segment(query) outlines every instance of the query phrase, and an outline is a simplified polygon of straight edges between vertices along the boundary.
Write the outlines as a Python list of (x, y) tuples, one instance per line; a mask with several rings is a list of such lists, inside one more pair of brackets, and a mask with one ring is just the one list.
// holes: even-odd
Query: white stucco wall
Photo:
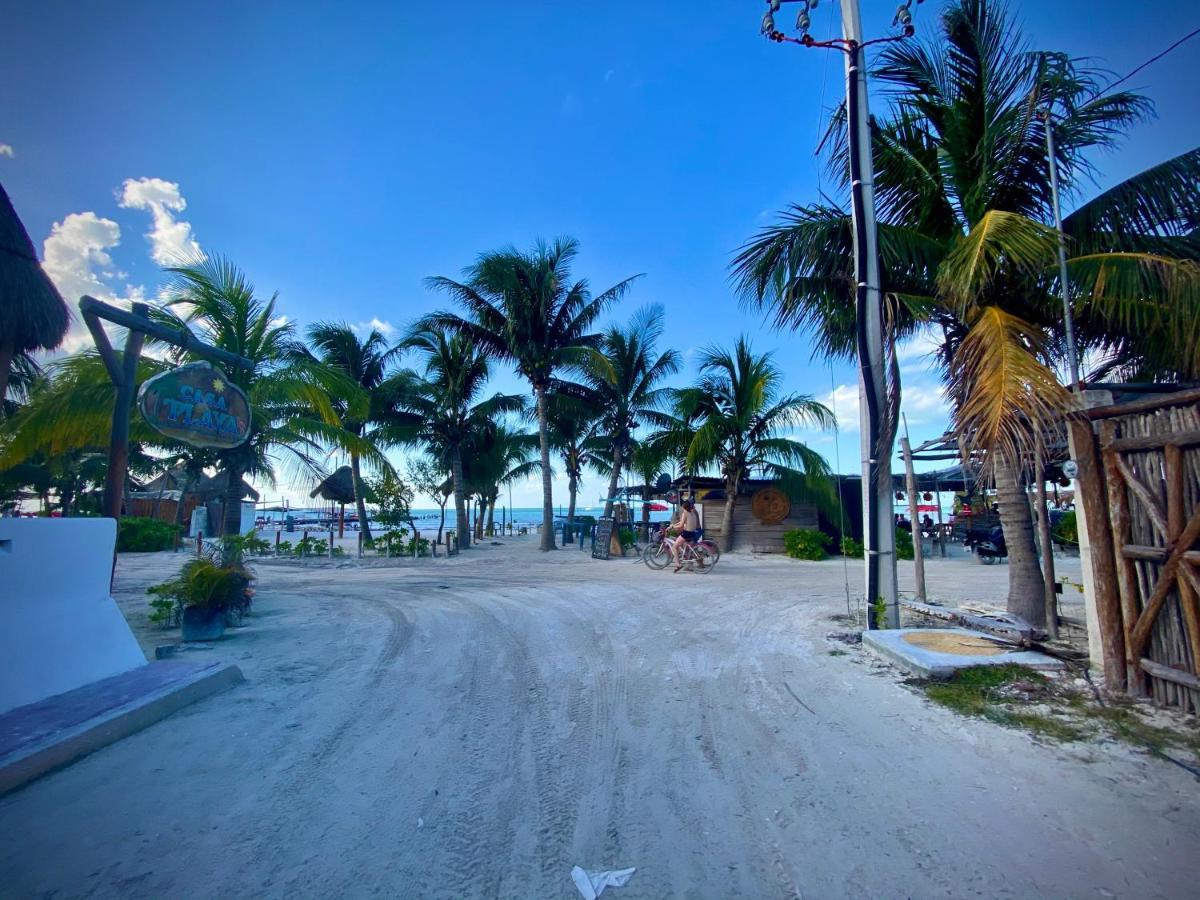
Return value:
[(109, 592), (117, 525), (113, 519), (0, 518), (0, 713), (146, 664), (146, 659)]

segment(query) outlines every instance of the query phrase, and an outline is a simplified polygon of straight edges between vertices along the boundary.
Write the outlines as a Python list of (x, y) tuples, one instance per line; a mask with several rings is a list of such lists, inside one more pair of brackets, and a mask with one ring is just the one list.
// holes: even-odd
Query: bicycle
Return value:
[[(695, 563), (700, 563), (700, 571), (704, 573), (711, 571), (720, 558), (720, 550), (713, 541), (704, 539), (702, 529), (699, 538), (696, 542), (685, 542), (680, 553), (679, 565), (688, 565), (691, 569)], [(655, 570), (661, 570), (671, 563), (673, 558), (665, 529), (659, 529), (653, 536), (650, 543), (643, 551), (643, 560), (648, 567)]]

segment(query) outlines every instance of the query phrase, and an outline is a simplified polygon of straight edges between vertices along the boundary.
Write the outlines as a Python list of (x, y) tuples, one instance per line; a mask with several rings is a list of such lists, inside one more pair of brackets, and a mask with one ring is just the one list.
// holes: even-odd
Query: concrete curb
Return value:
[(213, 663), (120, 706), (103, 712), (75, 726), (58, 731), (0, 758), (0, 796), (17, 789), (43, 775), (68, 765), (78, 759), (145, 728), (189, 705), (245, 681), (241, 671), (235, 664)]
[(1064, 666), (1061, 661), (1035, 651), (1016, 650), (988, 656), (961, 655), (934, 651), (906, 642), (903, 637), (908, 634), (932, 631), (976, 637), (988, 637), (983, 633), (964, 628), (937, 629), (917, 628), (862, 631), (863, 647), (908, 672), (926, 678), (943, 679), (951, 677), (958, 670), (971, 667), (1000, 665), (1014, 663), (1037, 669), (1059, 669)]

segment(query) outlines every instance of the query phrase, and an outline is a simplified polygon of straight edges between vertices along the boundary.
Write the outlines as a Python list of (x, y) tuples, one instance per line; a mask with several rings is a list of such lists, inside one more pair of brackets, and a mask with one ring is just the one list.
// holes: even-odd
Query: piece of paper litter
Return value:
[(625, 885), (636, 871), (636, 867), (620, 870), (598, 871), (586, 871), (576, 865), (571, 872), (572, 879), (585, 900), (595, 900), (608, 887), (620, 887)]

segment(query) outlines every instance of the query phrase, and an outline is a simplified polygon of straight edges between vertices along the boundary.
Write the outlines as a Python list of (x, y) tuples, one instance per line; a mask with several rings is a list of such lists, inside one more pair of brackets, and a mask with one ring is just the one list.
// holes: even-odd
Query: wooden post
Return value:
[(332, 558), (334, 554), (333, 555), (334, 541), (334, 532), (331, 524), (329, 533), (328, 550), (327, 552), (329, 557)]
[[(119, 356), (113, 348), (98, 318), (85, 312), (84, 318), (116, 391), (110, 429), (110, 441), (107, 470), (102, 505), (102, 516), (120, 519), (128, 463), (130, 418), (136, 380), (137, 367), (146, 333), (136, 330), (129, 330), (123, 353)], [(136, 319), (148, 321), (148, 304), (136, 302), (131, 306)]]
[[(338, 538), (340, 539), (344, 538), (345, 514), (345, 503), (340, 503), (339, 520), (339, 527)], [(360, 527), (361, 529), (361, 522)]]
[(281, 529), (276, 530), (275, 539), (275, 554), (278, 558), (279, 555), (281, 542)]
[(918, 514), (918, 496), (912, 458), (912, 452), (908, 436), (906, 434), (900, 438), (906, 476), (906, 485), (914, 549), (914, 566), (916, 585), (916, 597), (919, 602), (927, 602), (924, 560)]
[(1075, 477), (1077, 490), (1075, 506), (1080, 534), (1080, 548), (1091, 615), (1089, 615), (1089, 641), (1097, 644), (1105, 685), (1112, 691), (1124, 691), (1126, 687), (1125, 645), (1121, 603), (1118, 588), (1113, 536), (1107, 510), (1107, 496), (1102, 466), (1091, 422), (1086, 420), (1071, 420), (1069, 424), (1072, 457), (1079, 468)]
[(364, 536), (360, 526), (357, 541), (357, 555), (360, 560), (364, 555)]
[(1044, 455), (1044, 442), (1040, 429), (1036, 435), (1035, 452), (1035, 461), (1037, 520), (1042, 559), (1046, 629), (1049, 639), (1058, 638), (1058, 616), (1054, 559), (1045, 485)]
[(1117, 451), (1105, 447), (1115, 439), (1116, 427), (1112, 421), (1103, 421), (1101, 425), (1100, 454), (1104, 472), (1117, 584), (1119, 590), (1126, 670), (1126, 689), (1137, 696), (1145, 696), (1147, 692), (1146, 679), (1132, 650), (1131, 632), (1139, 618), (1138, 597), (1138, 581), (1134, 562), (1121, 552), (1122, 545), (1127, 542), (1130, 532), (1131, 516), (1126, 485), (1119, 468)]

